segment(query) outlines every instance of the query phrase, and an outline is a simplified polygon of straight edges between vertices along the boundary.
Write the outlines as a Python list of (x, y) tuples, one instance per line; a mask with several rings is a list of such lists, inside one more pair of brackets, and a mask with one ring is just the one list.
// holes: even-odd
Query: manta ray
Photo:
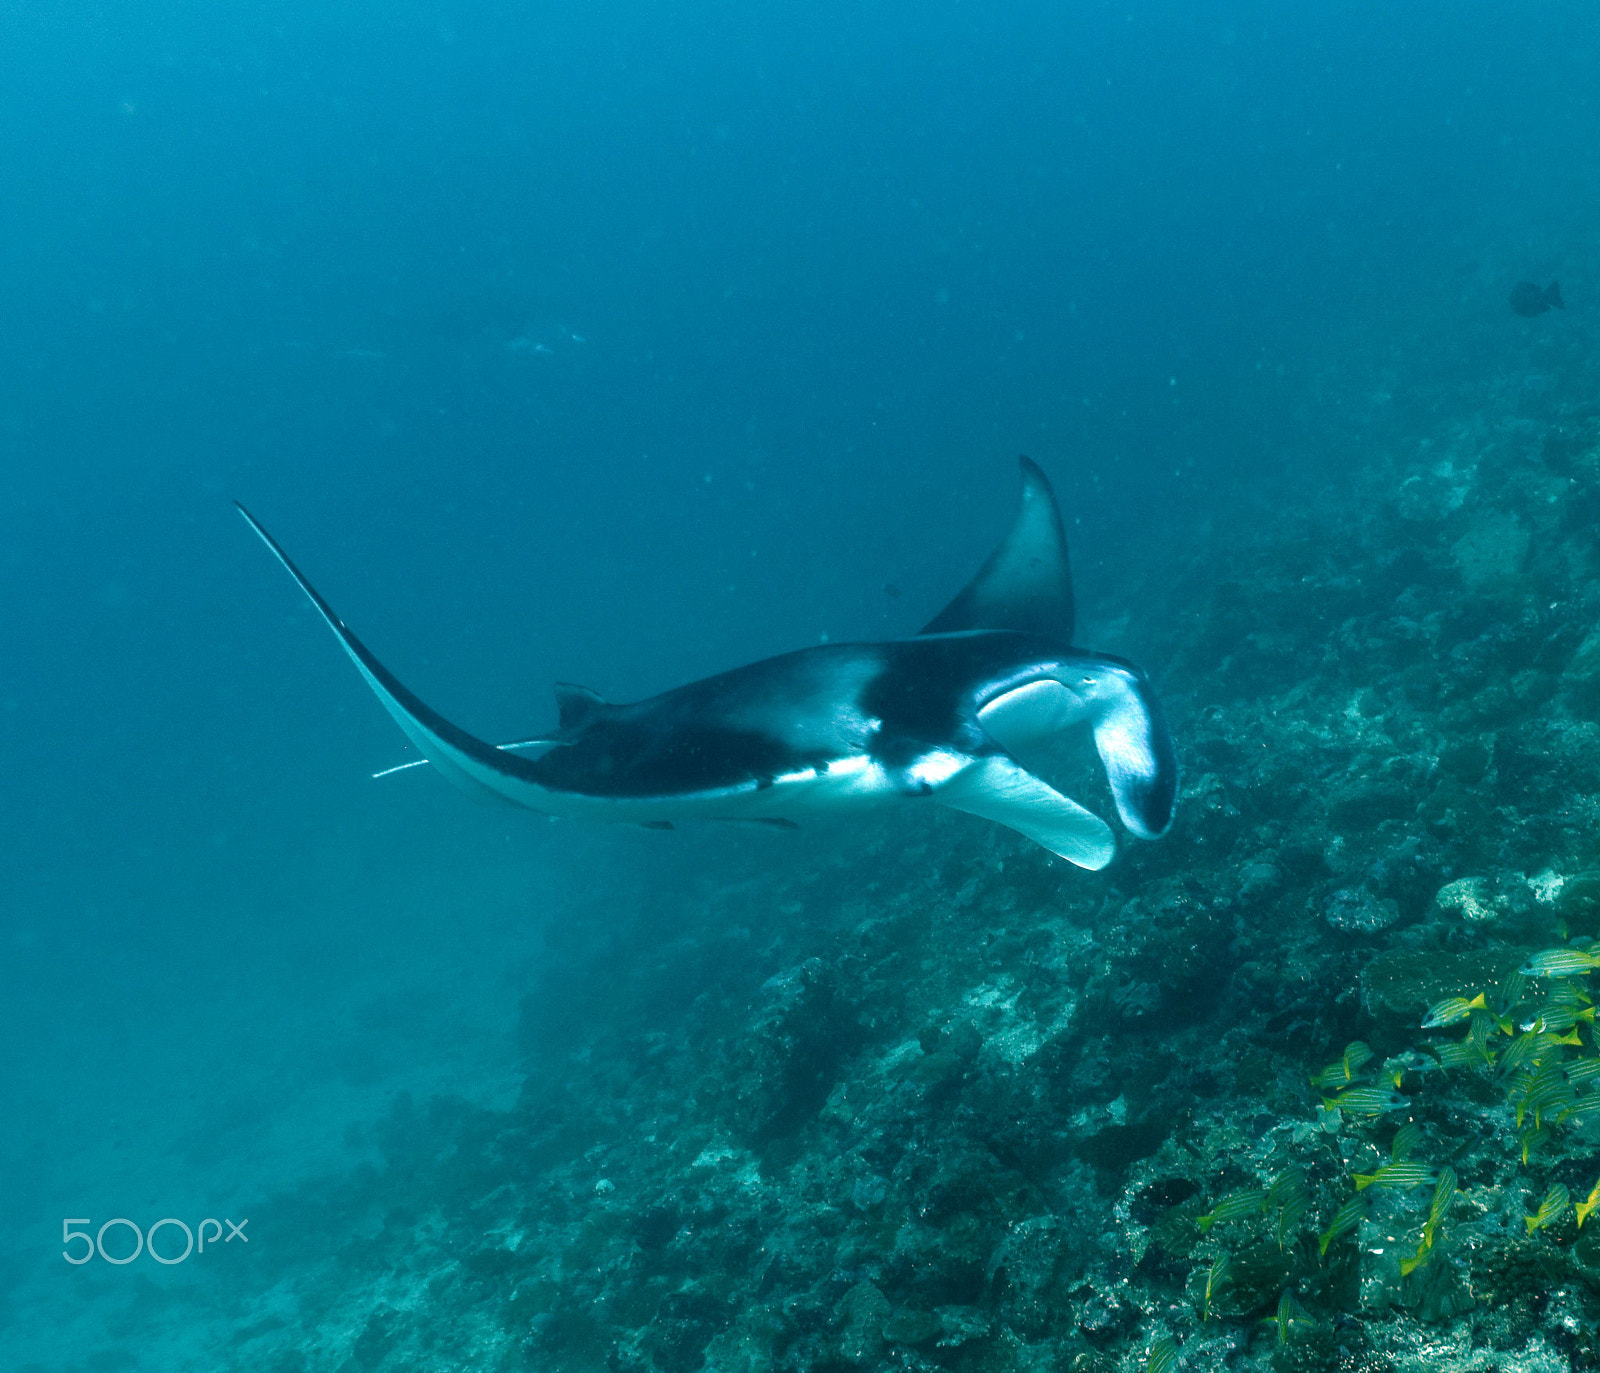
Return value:
[(1021, 505), (1006, 537), (967, 586), (914, 637), (880, 642), (821, 644), (750, 663), (631, 704), (614, 704), (575, 684), (556, 684), (557, 729), (499, 746), (477, 738), (440, 715), (404, 686), (348, 628), (263, 526), (241, 504), (238, 509), (319, 612), (378, 699), (423, 756), (424, 762), (468, 794), (556, 816), (624, 821), (660, 829), (690, 819), (753, 821), (790, 828), (808, 815), (917, 801), (938, 803), (1006, 826), (1080, 867), (1097, 871), (1111, 861), (1117, 846), (1109, 824), (1018, 761), (1085, 726), (1103, 763), (1117, 814), (1131, 835), (1154, 840), (1170, 827), (1179, 779), (1174, 748), (1160, 705), (1143, 671), (1123, 659), (1073, 647), (1074, 604), (1067, 544), (1059, 509), (1043, 471), (1023, 457)]

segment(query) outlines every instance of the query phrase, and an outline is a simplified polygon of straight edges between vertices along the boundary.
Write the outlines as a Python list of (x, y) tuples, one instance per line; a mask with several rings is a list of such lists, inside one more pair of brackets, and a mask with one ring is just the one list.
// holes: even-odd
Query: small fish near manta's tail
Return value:
[(545, 789), (527, 773), (524, 761), (472, 736), (439, 715), (401, 684), (348, 628), (294, 564), (283, 549), (241, 503), (235, 503), (242, 516), (297, 583), (321, 615), (378, 698), (403, 731), (434, 768), (465, 793), (480, 801), (524, 806), (537, 810), (549, 810)]

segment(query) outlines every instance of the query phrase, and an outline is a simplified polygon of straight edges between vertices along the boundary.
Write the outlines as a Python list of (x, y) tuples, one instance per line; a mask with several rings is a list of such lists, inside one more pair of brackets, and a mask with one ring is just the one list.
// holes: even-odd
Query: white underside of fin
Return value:
[(977, 761), (934, 792), (933, 799), (946, 806), (985, 818), (1014, 830), (1076, 865), (1092, 871), (1104, 868), (1116, 853), (1112, 829), (1092, 812), (1063, 795), (1006, 755), (996, 754)]

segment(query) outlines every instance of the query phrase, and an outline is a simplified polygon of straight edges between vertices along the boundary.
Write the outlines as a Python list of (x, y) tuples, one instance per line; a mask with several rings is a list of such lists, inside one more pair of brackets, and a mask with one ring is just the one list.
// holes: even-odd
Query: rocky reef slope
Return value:
[[(1584, 975), (1515, 977), (1531, 954), (1600, 936), (1600, 409), (1511, 397), (1365, 468), (1319, 507), (1201, 547), (1138, 595), (1140, 644), (1173, 712), (1187, 775), (1176, 830), (1089, 876), (1000, 831), (943, 811), (875, 831), (803, 872), (708, 886), (692, 912), (653, 939), (636, 929), (572, 947), (528, 998), (526, 1091), (512, 1112), (475, 1112), (441, 1101), (395, 1114), (379, 1170), (279, 1202), (259, 1225), (303, 1238), (213, 1364), (257, 1370), (518, 1368), (626, 1373), (906, 1370), (1254, 1368), (1405, 1370), (1590, 1367), (1600, 1338), (1600, 1222), (1579, 1227), (1575, 1209), (1600, 1179), (1600, 1122), (1583, 1105), (1596, 1046)], [(1424, 1031), (1431, 1005), (1481, 993), (1484, 1006)], [(1416, 1183), (1355, 1184), (1395, 1160), (1416, 1165)], [(1089, 770), (1071, 784), (1107, 810)]]

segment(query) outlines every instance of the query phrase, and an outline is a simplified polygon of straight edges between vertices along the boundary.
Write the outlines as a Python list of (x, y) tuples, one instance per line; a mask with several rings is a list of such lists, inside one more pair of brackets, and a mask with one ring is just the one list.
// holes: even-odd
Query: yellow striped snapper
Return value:
[(1355, 1041), (1346, 1047), (1340, 1061), (1325, 1068), (1311, 1078), (1312, 1085), (1322, 1089), (1338, 1088), (1353, 1083), (1358, 1072), (1373, 1056), (1372, 1050), (1365, 1042)]
[(1396, 1091), (1400, 1090), (1405, 1074), (1409, 1073), (1415, 1076), (1431, 1071), (1437, 1071), (1442, 1066), (1437, 1059), (1413, 1048), (1386, 1059), (1382, 1066), (1382, 1075), (1394, 1084)]
[(1528, 979), (1521, 971), (1513, 971), (1502, 978), (1493, 1013), (1497, 1020), (1505, 1021), (1523, 998), (1528, 986)]
[(1561, 1034), (1571, 1031), (1580, 1022), (1593, 1026), (1595, 1022), (1595, 1009), (1593, 1005), (1580, 1008), (1565, 1006), (1548, 1006), (1535, 1018), (1523, 1023), (1518, 1027), (1525, 1033), (1551, 1032)]
[(1262, 1320), (1262, 1324), (1275, 1326), (1279, 1347), (1287, 1344), (1294, 1326), (1313, 1323), (1302, 1307), (1295, 1299), (1289, 1289), (1284, 1289), (1275, 1316)]
[(1590, 1213), (1600, 1204), (1600, 1182), (1597, 1182), (1585, 1201), (1579, 1203), (1574, 1207), (1578, 1226), (1580, 1229)]
[(1410, 1100), (1391, 1088), (1375, 1086), (1351, 1087), (1335, 1097), (1324, 1099), (1324, 1107), (1359, 1115), (1380, 1115), (1390, 1111), (1405, 1108), (1410, 1104)]
[(1202, 1319), (1203, 1324), (1209, 1320), (1213, 1298), (1228, 1279), (1232, 1262), (1227, 1254), (1219, 1254), (1212, 1261), (1207, 1272)]
[(1581, 1090), (1600, 1077), (1600, 1057), (1582, 1059), (1564, 1064), (1562, 1070), (1569, 1084), (1576, 1090)]
[(1421, 1025), (1423, 1029), (1444, 1028), (1469, 1018), (1474, 1010), (1487, 1010), (1485, 995), (1481, 992), (1470, 999), (1458, 996), (1444, 998), (1430, 1007)]
[(1431, 1254), (1438, 1230), (1457, 1191), (1457, 1180), (1453, 1169), (1446, 1167), (1441, 1171), (1430, 1207), (1429, 1217), (1425, 1223), (1418, 1247), (1414, 1254), (1399, 1263), (1401, 1277), (1408, 1276), (1427, 1261)]
[(1573, 1101), (1573, 1091), (1564, 1074), (1560, 1061), (1552, 1058), (1544, 1062), (1535, 1070), (1524, 1069), (1513, 1077), (1507, 1087), (1507, 1102), (1515, 1107), (1517, 1128), (1521, 1128), (1525, 1116), (1532, 1113), (1536, 1127), (1542, 1115), (1548, 1113), (1552, 1107), (1570, 1105)]
[(1500, 1064), (1503, 1072), (1508, 1076), (1523, 1066), (1535, 1066), (1564, 1047), (1582, 1047), (1582, 1041), (1575, 1030), (1561, 1036), (1548, 1031), (1531, 1031), (1517, 1036), (1500, 1054)]
[(1178, 1355), (1176, 1343), (1171, 1336), (1161, 1336), (1151, 1343), (1148, 1353), (1146, 1365), (1146, 1373), (1174, 1373), (1178, 1366)]
[(1390, 1146), (1391, 1158), (1397, 1162), (1404, 1161), (1422, 1140), (1423, 1136), (1422, 1127), (1415, 1122), (1407, 1122), (1397, 1129)]
[(1393, 1162), (1369, 1174), (1353, 1174), (1355, 1185), (1359, 1192), (1370, 1186), (1380, 1191), (1391, 1190), (1410, 1190), (1416, 1187), (1437, 1182), (1438, 1170), (1419, 1163), (1403, 1162)]
[(1299, 1222), (1309, 1207), (1310, 1197), (1304, 1174), (1298, 1169), (1292, 1168), (1278, 1175), (1269, 1186), (1263, 1205), (1263, 1210), (1277, 1210), (1275, 1229), (1280, 1250), (1285, 1249)]
[(1263, 1188), (1250, 1188), (1238, 1190), (1226, 1196), (1208, 1213), (1197, 1217), (1196, 1223), (1205, 1234), (1215, 1223), (1240, 1219), (1261, 1213), (1265, 1205), (1267, 1190)]
[(1525, 977), (1539, 978), (1568, 977), (1587, 974), (1600, 962), (1592, 954), (1570, 946), (1562, 946), (1535, 953), (1521, 965), (1518, 972)]
[(1568, 1190), (1563, 1184), (1555, 1183), (1549, 1189), (1535, 1214), (1523, 1217), (1529, 1235), (1558, 1221), (1570, 1206), (1570, 1196)]
[(1359, 1191), (1339, 1207), (1327, 1227), (1319, 1237), (1319, 1255), (1324, 1256), (1333, 1241), (1355, 1230), (1366, 1214), (1367, 1200)]
[(1440, 1066), (1446, 1069), (1492, 1066), (1495, 1060), (1494, 1052), (1485, 1045), (1470, 1037), (1460, 1042), (1447, 1043), (1436, 1046), (1435, 1050)]

